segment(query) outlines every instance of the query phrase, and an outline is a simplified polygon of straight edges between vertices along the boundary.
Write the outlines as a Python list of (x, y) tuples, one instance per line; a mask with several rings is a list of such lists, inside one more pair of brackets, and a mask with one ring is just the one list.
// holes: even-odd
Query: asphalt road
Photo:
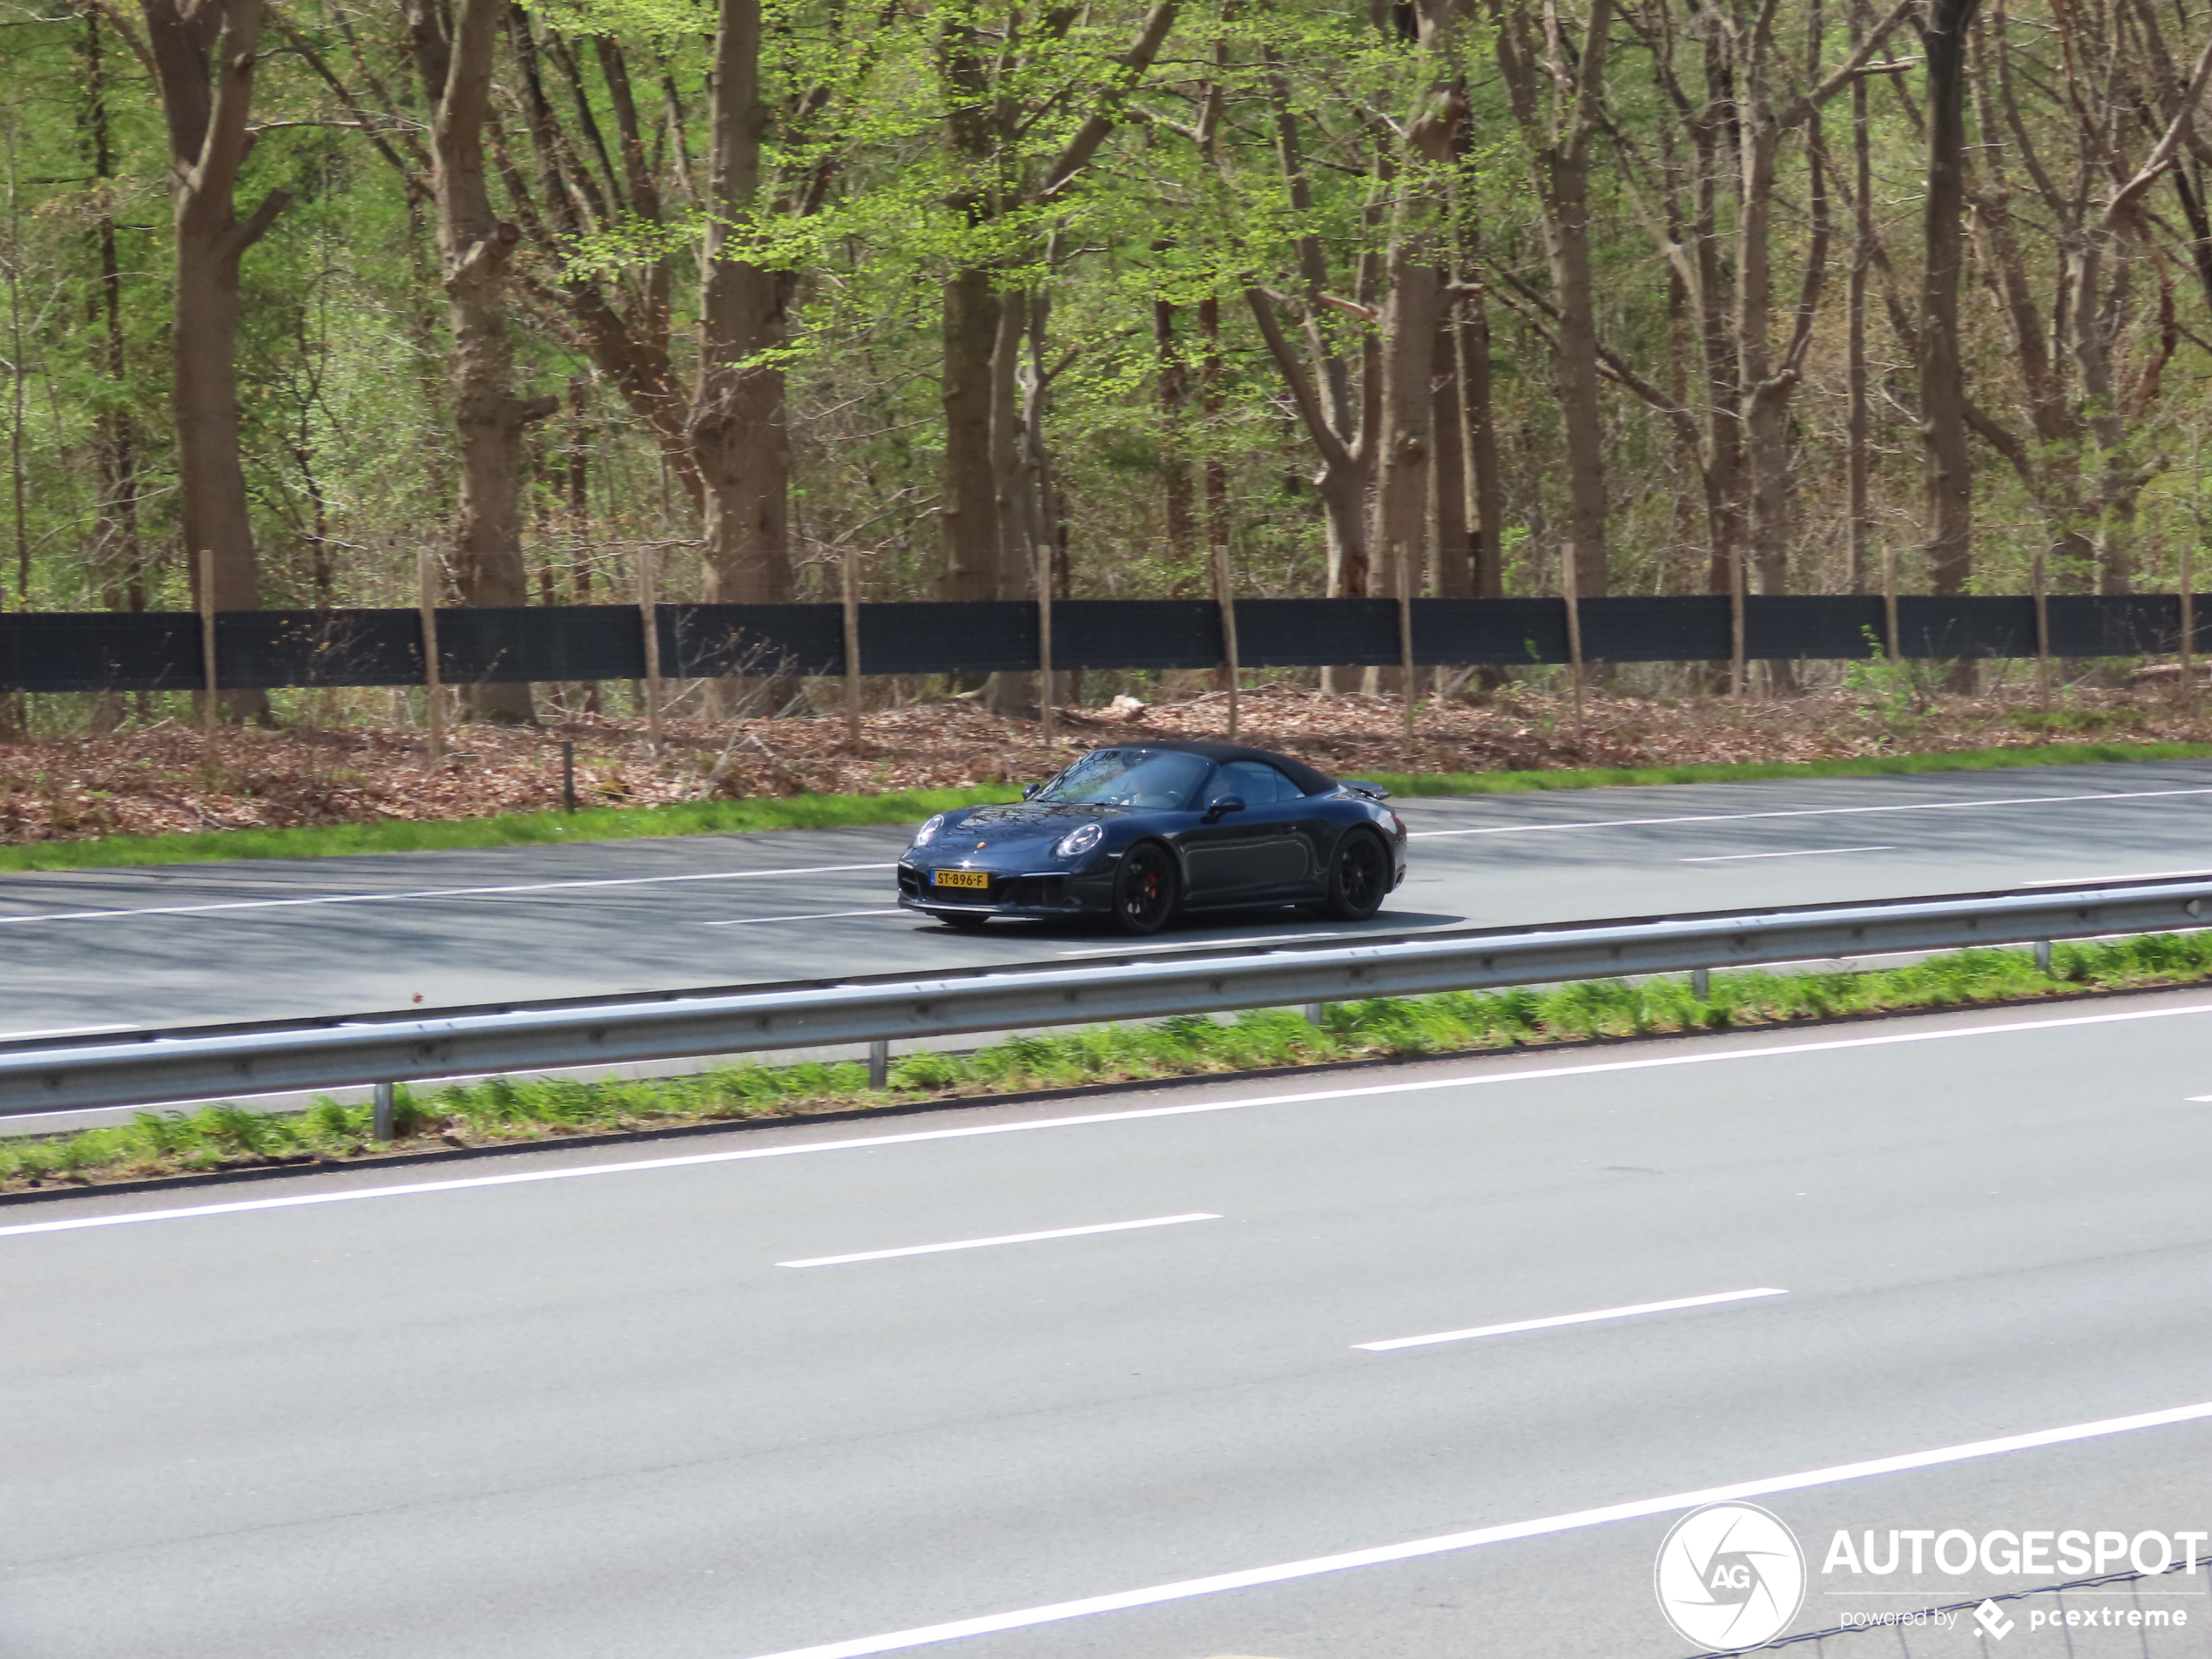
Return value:
[[(0, 1036), (495, 1001), (1116, 954), (1126, 948), (1105, 933), (1003, 924), (966, 936), (894, 910), (891, 868), (907, 833), (887, 828), (688, 838), (657, 841), (0, 877)], [(1411, 875), (1370, 928), (1517, 923), (1930, 893), (2212, 868), (2212, 762), (2006, 771), (1977, 774), (1594, 791), (1397, 803), (1414, 833)], [(1207, 919), (1165, 934), (1163, 949), (1207, 941), (1360, 932), (1276, 912)]]
[[(0, 1206), (0, 1655), (10, 1659), (268, 1656), (706, 1659), (924, 1651), (952, 1659), (1462, 1659), (1486, 1654), (1665, 1659), (1689, 1651), (1655, 1608), (1651, 1564), (1686, 1495), (1751, 1482), (1810, 1554), (1813, 1588), (1797, 1628), (2018, 1585), (1986, 1569), (1856, 1580), (1820, 1570), (1836, 1530), (2211, 1529), (2212, 995), (2147, 998), (1366, 1071), (1030, 1106), (176, 1193)], [(2164, 1585), (2195, 1626), (2153, 1646), (2071, 1635), (2073, 1654), (2206, 1652), (2212, 1610), (2198, 1575)], [(1710, 1304), (1378, 1350), (1362, 1345), (1754, 1291)], [(2001, 1653), (2057, 1652), (2021, 1632)], [(994, 1631), (922, 1642), (979, 1618)]]

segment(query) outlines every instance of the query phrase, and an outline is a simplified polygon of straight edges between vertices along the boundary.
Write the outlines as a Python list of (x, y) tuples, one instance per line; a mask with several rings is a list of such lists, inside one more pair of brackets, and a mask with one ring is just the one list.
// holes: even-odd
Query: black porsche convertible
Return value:
[(1406, 874), (1406, 828), (1375, 784), (1337, 781), (1296, 759), (1247, 747), (1210, 742), (1143, 740), (1091, 750), (1046, 784), (1028, 789), (1022, 804), (960, 809), (930, 818), (898, 863), (899, 904), (961, 928), (978, 927), (992, 917), (1054, 919), (1106, 914), (1126, 934), (1154, 934), (1180, 911), (1281, 905), (1310, 905), (1339, 920), (1372, 916)]

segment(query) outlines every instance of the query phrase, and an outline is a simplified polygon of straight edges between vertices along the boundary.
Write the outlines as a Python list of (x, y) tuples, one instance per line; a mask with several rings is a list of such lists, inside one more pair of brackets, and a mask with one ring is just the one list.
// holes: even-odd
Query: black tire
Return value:
[(1332, 859), (1325, 913), (1334, 920), (1355, 921), (1369, 919), (1379, 911), (1391, 885), (1390, 853), (1375, 835), (1362, 830), (1352, 830), (1341, 838)]
[(1124, 853), (1115, 878), (1112, 899), (1112, 918), (1118, 929), (1127, 934), (1147, 935), (1158, 932), (1171, 917), (1180, 899), (1180, 874), (1172, 853), (1160, 842), (1139, 842)]
[(988, 920), (988, 915), (973, 912), (955, 911), (938, 911), (931, 913), (937, 921), (958, 931), (971, 932), (981, 930)]

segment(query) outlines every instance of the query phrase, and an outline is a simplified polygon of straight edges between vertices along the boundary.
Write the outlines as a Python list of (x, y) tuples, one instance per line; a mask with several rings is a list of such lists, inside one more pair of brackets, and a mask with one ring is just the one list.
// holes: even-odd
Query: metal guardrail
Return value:
[(321, 1021), (148, 1032), (94, 1042), (0, 1045), (0, 1116), (166, 1103), (529, 1069), (557, 1069), (836, 1044), (875, 1043), (1001, 1029), (1131, 1020), (1637, 974), (2188, 929), (2212, 909), (2212, 877), (2054, 892), (2006, 892), (1521, 928), (1387, 936), (1352, 945), (1312, 944), (1103, 960), (1076, 968), (1055, 964), (965, 970), (920, 980), (890, 976)]

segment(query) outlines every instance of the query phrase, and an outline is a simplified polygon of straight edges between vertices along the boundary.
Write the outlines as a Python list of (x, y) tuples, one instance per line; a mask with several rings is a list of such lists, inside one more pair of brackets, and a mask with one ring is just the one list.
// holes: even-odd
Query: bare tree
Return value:
[[(443, 10), (427, 0), (408, 0), (408, 17), (429, 107), (438, 247), (452, 338), (450, 369), (462, 460), (455, 572), (464, 604), (480, 606), (523, 606), (529, 597), (521, 543), (520, 497), (523, 431), (559, 408), (557, 397), (516, 398), (506, 292), (509, 261), (522, 232), (494, 212), (489, 193), (484, 143), (495, 55), (509, 0), (458, 0), (448, 37)], [(464, 691), (465, 705), (478, 718), (509, 724), (534, 723), (531, 691), (526, 685), (475, 684)]]
[(708, 228), (703, 252), (701, 368), (689, 425), (692, 448), (704, 485), (709, 602), (756, 604), (787, 602), (792, 591), (788, 535), (790, 449), (783, 368), (772, 355), (786, 343), (792, 274), (764, 266), (745, 251), (762, 205), (762, 147), (770, 116), (761, 91), (762, 12), (759, 0), (722, 0), (715, 46)]
[(1615, 0), (1591, 0), (1576, 37), (1556, 6), (1545, 4), (1539, 16), (1529, 0), (1490, 0), (1497, 61), (1532, 166), (1557, 317), (1558, 393), (1565, 438), (1568, 539), (1575, 549), (1578, 591), (1586, 597), (1605, 594), (1608, 587), (1608, 516), (1595, 300), (1592, 273), (1590, 182), (1594, 141), (1601, 129), (1609, 24)]
[[(225, 610), (258, 610), (261, 604), (260, 576), (242, 461), (235, 359), (241, 258), (269, 229), (289, 200), (289, 191), (272, 189), (243, 219), (238, 214), (235, 190), (254, 138), (249, 118), (265, 12), (263, 0), (143, 0), (143, 38), (112, 11), (108, 14), (154, 76), (165, 118), (174, 228), (172, 406), (177, 449), (183, 539), (198, 590), (200, 555), (212, 554), (215, 606)], [(267, 718), (267, 696), (256, 690), (223, 693), (224, 711), (232, 718)]]
[(1931, 587), (1939, 595), (1963, 592), (1972, 572), (1973, 484), (1959, 300), (1965, 252), (1966, 61), (1968, 30), (1980, 0), (1928, 0), (1924, 21), (1919, 24), (1925, 64), (1927, 152), (1919, 327), (1920, 420), (1926, 461), (1927, 553)]
[(1401, 557), (1415, 592), (1431, 560), (1432, 473), (1436, 463), (1435, 388), (1443, 263), (1449, 246), (1448, 185), (1467, 105), (1455, 53), (1455, 0), (1419, 0), (1413, 10), (1417, 44), (1427, 60), (1428, 83), (1419, 94), (1393, 168), (1394, 187), (1385, 267), (1386, 288), (1381, 317), (1381, 429), (1372, 542), (1385, 560), (1382, 590), (1395, 594)]

